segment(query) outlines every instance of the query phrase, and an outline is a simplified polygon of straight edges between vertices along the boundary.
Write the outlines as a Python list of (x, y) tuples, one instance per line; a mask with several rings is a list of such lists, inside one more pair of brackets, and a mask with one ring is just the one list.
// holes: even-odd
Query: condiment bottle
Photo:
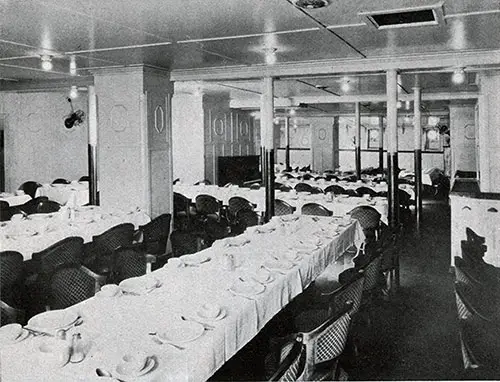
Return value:
[(83, 345), (80, 333), (76, 333), (72, 335), (71, 353), (70, 362), (75, 363), (81, 362), (85, 357), (85, 355), (83, 349)]

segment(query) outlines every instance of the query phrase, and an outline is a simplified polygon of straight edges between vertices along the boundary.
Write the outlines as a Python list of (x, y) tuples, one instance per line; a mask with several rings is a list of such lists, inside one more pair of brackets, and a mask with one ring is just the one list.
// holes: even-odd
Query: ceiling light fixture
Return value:
[(41, 58), (41, 66), (43, 70), (48, 71), (52, 70), (53, 66), (52, 61), (52, 57), (48, 55), (42, 55)]
[(458, 68), (456, 69), (455, 69), (452, 75), (452, 82), (455, 84), (462, 84), (465, 80), (465, 73), (464, 68)]
[(402, 106), (402, 102), (398, 100), (397, 103), (397, 109), (400, 109)]
[(70, 98), (74, 99), (78, 97), (78, 90), (77, 86), (71, 86), (70, 92), (69, 95)]
[(350, 80), (346, 77), (345, 76), (342, 80), (341, 85), (341, 89), (344, 93), (349, 91), (350, 90), (350, 86), (349, 84)]
[(75, 56), (71, 56), (70, 59), (69, 69), (69, 73), (72, 75), (76, 75), (77, 73), (76, 59)]
[(271, 65), (275, 64), (277, 62), (277, 58), (276, 51), (277, 53), (277, 48), (264, 48), (263, 51), (265, 55), (265, 58), (266, 64)]
[(405, 108), (406, 110), (410, 110), (411, 106), (411, 101), (407, 100), (406, 102), (405, 100)]
[(292, 3), (296, 6), (300, 8), (307, 9), (314, 9), (321, 8), (325, 7), (329, 5), (329, 1), (327, 0), (292, 0)]
[(295, 108), (291, 108), (293, 109), (290, 109), (289, 114), (290, 116), (294, 116), (296, 115), (296, 111)]

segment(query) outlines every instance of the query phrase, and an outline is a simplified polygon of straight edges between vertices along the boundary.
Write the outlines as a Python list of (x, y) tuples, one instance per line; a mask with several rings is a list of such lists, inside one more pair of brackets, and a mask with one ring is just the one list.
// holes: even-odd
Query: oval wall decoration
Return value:
[[(40, 131), (42, 127), (41, 125), (41, 121), (45, 120), (40, 114), (39, 112), (35, 112), (27, 115), (26, 120), (27, 129), (32, 132), (38, 132)], [(61, 120), (61, 124), (64, 128), (64, 122), (65, 121)]]
[(213, 130), (216, 135), (220, 136), (224, 135), (225, 127), (223, 119), (217, 118), (213, 120)]
[(241, 136), (248, 136), (249, 134), (249, 125), (247, 121), (245, 120), (241, 120), (239, 124), (239, 131)]
[(327, 135), (326, 129), (322, 128), (318, 130), (318, 136), (319, 140), (325, 140)]
[(154, 126), (158, 133), (161, 133), (164, 129), (165, 125), (164, 121), (165, 121), (164, 115), (164, 111), (160, 104), (158, 105), (155, 110), (154, 115)]
[(110, 121), (111, 127), (114, 131), (118, 132), (122, 132), (126, 130), (129, 126), (128, 109), (123, 105), (114, 105), (110, 112)]

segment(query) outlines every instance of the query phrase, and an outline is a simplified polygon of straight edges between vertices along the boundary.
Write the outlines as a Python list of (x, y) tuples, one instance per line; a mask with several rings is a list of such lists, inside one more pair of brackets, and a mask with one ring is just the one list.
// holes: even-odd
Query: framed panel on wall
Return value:
[(379, 133), (379, 129), (368, 129), (367, 134), (368, 132), (367, 141), (367, 148), (370, 149), (378, 149), (379, 147), (379, 138), (380, 140)]

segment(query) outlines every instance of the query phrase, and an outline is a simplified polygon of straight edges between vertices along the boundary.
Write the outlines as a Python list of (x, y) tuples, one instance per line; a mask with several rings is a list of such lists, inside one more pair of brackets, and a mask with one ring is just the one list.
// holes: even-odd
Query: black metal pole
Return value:
[(398, 185), (398, 156), (397, 152), (393, 153), (388, 152), (387, 158), (388, 172), (388, 204), (389, 210), (388, 212), (389, 226), (393, 228), (397, 227), (399, 223), (399, 208)]
[(422, 153), (421, 149), (414, 150), (414, 161), (415, 183), (415, 200), (416, 222), (416, 227), (418, 231), (421, 225), (422, 219)]
[(88, 159), (89, 181), (89, 205), (99, 205), (97, 190), (97, 177), (96, 146), (89, 144), (88, 147)]

